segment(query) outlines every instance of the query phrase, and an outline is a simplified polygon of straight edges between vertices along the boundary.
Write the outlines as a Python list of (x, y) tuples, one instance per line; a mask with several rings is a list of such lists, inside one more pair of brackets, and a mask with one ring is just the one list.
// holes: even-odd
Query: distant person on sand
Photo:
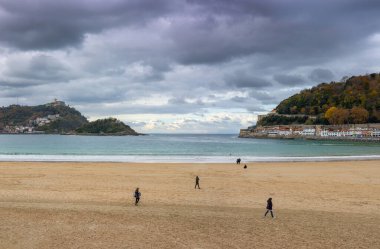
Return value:
[(236, 164), (240, 164), (241, 160), (239, 157), (236, 161)]
[(135, 193), (134, 191), (135, 203), (136, 207), (137, 206), (141, 196), (141, 192), (139, 192), (139, 188), (136, 188)]
[(247, 169), (247, 165), (244, 165), (244, 169)]
[(272, 218), (274, 218), (273, 212), (272, 208), (273, 210), (272, 198), (269, 198), (267, 201), (267, 208), (266, 206), (267, 210), (264, 216), (265, 218), (268, 213), (269, 211), (271, 214)]
[(197, 176), (196, 175), (195, 182), (195, 189), (198, 185), (198, 189), (200, 189), (200, 185), (199, 184), (200, 178)]

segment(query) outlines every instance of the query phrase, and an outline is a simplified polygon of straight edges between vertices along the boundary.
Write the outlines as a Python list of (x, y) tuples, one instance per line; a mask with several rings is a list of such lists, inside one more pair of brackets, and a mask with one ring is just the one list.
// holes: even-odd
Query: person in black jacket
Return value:
[(134, 191), (135, 203), (136, 207), (137, 206), (141, 196), (141, 192), (139, 192), (139, 188), (136, 188), (135, 193)]
[(271, 199), (270, 197), (267, 201), (267, 208), (266, 206), (267, 210), (264, 216), (265, 218), (269, 211), (271, 214), (272, 218), (274, 218), (273, 212), (272, 208), (273, 209), (272, 197)]
[(200, 189), (200, 185), (199, 184), (200, 178), (197, 176), (196, 175), (195, 182), (195, 189), (197, 186), (199, 190)]

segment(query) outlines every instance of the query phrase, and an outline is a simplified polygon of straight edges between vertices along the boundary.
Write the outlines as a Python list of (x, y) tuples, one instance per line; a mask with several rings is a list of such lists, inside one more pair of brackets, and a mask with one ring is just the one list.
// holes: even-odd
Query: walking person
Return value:
[(200, 185), (199, 184), (200, 178), (197, 176), (196, 175), (195, 182), (195, 190), (197, 186), (198, 188), (199, 189), (200, 189)]
[(267, 208), (266, 206), (267, 210), (264, 216), (265, 218), (269, 211), (271, 214), (272, 218), (274, 218), (273, 212), (272, 208), (273, 209), (272, 197), (271, 199), (270, 197), (267, 201)]
[(135, 193), (134, 191), (135, 203), (136, 207), (137, 206), (141, 196), (141, 192), (139, 192), (139, 188), (136, 188)]
[(236, 161), (236, 164), (240, 164), (241, 160), (239, 157)]

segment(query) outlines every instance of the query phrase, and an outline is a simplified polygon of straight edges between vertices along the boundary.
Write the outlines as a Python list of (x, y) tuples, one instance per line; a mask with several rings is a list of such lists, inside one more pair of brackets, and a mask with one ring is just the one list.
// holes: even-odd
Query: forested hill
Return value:
[(54, 102), (43, 105), (33, 106), (27, 106), (13, 105), (0, 108), (0, 134), (38, 133), (57, 134), (73, 134), (96, 135), (142, 135), (133, 130), (132, 128), (120, 121), (114, 118), (100, 119), (92, 122), (88, 122), (87, 118), (82, 115), (79, 111), (67, 105), (62, 101), (55, 100)]
[[(13, 105), (6, 107), (0, 107), (0, 130), (7, 126), (35, 126), (36, 130), (44, 131), (48, 133), (61, 133), (71, 131), (76, 129), (84, 124), (88, 123), (87, 119), (77, 110), (64, 104), (64, 102), (56, 101), (48, 104), (33, 106), (27, 106)], [(44, 122), (45, 118), (49, 122)]]
[(126, 125), (122, 122), (114, 118), (109, 118), (107, 119), (100, 119), (89, 123), (84, 125), (76, 130), (77, 135), (78, 134), (86, 134), (107, 135), (141, 135), (135, 131), (127, 125)]
[(322, 83), (317, 86), (310, 89), (304, 90), (282, 101), (275, 109), (277, 114), (298, 115), (312, 116), (318, 118), (312, 122), (334, 124), (359, 122), (360, 123), (376, 123), (380, 122), (380, 74), (375, 73), (363, 76), (354, 76), (341, 82)]

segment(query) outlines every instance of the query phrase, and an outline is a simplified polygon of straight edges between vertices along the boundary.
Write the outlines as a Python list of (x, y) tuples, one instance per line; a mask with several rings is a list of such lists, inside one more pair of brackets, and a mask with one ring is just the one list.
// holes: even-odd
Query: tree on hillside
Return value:
[(95, 134), (114, 134), (118, 133), (126, 135), (138, 135), (138, 133), (136, 132), (131, 128), (115, 118), (109, 118), (105, 119), (101, 119), (85, 124), (81, 127), (76, 130), (78, 134), (82, 133)]
[[(377, 116), (380, 111), (380, 74), (374, 72), (373, 74), (360, 76), (354, 76), (349, 78), (345, 77), (340, 82), (322, 83), (310, 89), (306, 89), (282, 101), (276, 108), (277, 114), (294, 114), (311, 115), (315, 116), (324, 115), (329, 108), (333, 106), (335, 107), (349, 110), (355, 107), (361, 107), (367, 110), (369, 115), (367, 122), (380, 122)], [(345, 114), (344, 110), (342, 113)]]
[(355, 107), (350, 110), (350, 121), (353, 123), (357, 124), (366, 123), (368, 120), (369, 116), (369, 112), (365, 109), (361, 107)]
[(337, 109), (336, 107), (330, 107), (325, 113), (324, 117), (331, 123), (332, 121), (332, 116), (333, 116)]
[(325, 114), (325, 118), (329, 121), (330, 124), (335, 125), (341, 125), (347, 122), (349, 118), (349, 112), (347, 109), (332, 107), (328, 109)]

